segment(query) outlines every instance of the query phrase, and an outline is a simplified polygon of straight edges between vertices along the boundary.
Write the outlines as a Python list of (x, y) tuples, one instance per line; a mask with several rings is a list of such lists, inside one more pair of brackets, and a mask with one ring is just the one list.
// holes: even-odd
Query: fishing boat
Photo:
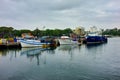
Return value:
[(34, 36), (29, 33), (25, 33), (23, 34), (22, 35), (22, 39), (18, 40), (19, 43), (20, 41), (21, 47), (44, 47), (42, 46), (46, 47), (51, 43), (47, 41), (44, 42), (40, 40), (35, 38)]
[(102, 34), (102, 30), (98, 30), (97, 27), (93, 26), (94, 27), (91, 27), (89, 32), (87, 36), (86, 37), (86, 43), (89, 44), (96, 44), (103, 43), (107, 42), (107, 37), (103, 36)]
[(86, 40), (87, 42), (87, 44), (94, 44), (107, 42), (107, 38), (103, 36), (88, 36)]
[(95, 33), (89, 33), (87, 37), (86, 38), (86, 43), (89, 44), (96, 44), (103, 43), (107, 42), (107, 37), (103, 36), (104, 35), (99, 35)]
[(49, 42), (41, 42), (40, 40), (36, 40), (32, 39), (34, 40), (26, 39), (23, 39), (19, 40), (19, 41), (21, 45), (21, 47), (42, 47), (46, 45), (46, 46), (50, 44)]
[(77, 40), (79, 39), (73, 38), (68, 37), (70, 36), (60, 36), (62, 37), (58, 39), (60, 44), (60, 45), (67, 44), (79, 44), (77, 45), (82, 44)]

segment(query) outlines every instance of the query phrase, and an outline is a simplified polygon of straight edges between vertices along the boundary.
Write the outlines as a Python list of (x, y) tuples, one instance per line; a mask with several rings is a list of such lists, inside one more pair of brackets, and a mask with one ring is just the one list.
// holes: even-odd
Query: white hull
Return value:
[(61, 45), (62, 44), (81, 44), (77, 41), (74, 41), (70, 39), (58, 39)]
[(20, 40), (19, 42), (21, 43), (21, 47), (42, 47), (44, 45), (49, 45), (51, 43), (41, 43), (40, 41), (34, 40)]

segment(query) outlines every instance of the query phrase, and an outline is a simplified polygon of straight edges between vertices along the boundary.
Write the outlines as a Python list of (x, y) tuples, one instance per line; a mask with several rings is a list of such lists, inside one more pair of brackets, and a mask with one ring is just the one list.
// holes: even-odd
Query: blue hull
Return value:
[(103, 43), (107, 42), (107, 38), (104, 36), (87, 36), (86, 40), (87, 44), (92, 44)]

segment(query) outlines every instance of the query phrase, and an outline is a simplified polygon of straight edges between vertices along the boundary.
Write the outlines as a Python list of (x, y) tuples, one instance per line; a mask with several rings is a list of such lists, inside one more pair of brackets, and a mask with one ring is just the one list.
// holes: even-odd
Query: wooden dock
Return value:
[(21, 44), (18, 42), (11, 42), (4, 44), (0, 44), (0, 48), (2, 49), (7, 48), (21, 48)]

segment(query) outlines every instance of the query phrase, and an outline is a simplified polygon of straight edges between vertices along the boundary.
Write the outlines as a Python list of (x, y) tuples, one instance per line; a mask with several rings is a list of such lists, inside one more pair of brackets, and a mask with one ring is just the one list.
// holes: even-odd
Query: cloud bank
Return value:
[(100, 28), (107, 28), (120, 27), (120, 22), (119, 24), (120, 18), (120, 4), (119, 6), (120, 0), (51, 0), (53, 1), (47, 0), (1, 0), (0, 3), (0, 26), (11, 26), (15, 28), (16, 29), (30, 29), (32, 30), (36, 28), (37, 27), (42, 30), (43, 26), (46, 26), (46, 28), (54, 29), (57, 28), (61, 29), (70, 28), (74, 28), (80, 26), (84, 26), (82, 27), (88, 28), (92, 26), (96, 26)]

